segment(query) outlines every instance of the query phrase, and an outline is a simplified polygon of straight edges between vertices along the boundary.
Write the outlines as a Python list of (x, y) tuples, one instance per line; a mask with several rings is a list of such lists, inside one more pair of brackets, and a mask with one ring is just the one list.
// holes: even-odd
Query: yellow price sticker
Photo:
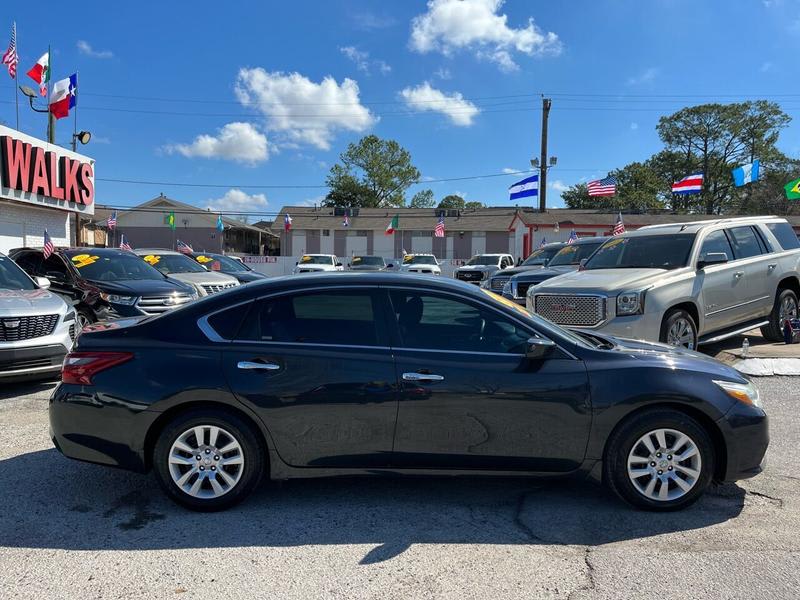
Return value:
[(352, 264), (358, 264), (363, 261), (361, 257), (354, 257), (352, 260)]
[(143, 260), (153, 266), (157, 264), (160, 260), (160, 256), (156, 255), (147, 255), (143, 257)]
[(81, 268), (92, 264), (96, 262), (99, 258), (99, 256), (87, 254), (80, 254), (72, 257), (71, 260), (76, 268), (80, 269)]
[(202, 255), (196, 257), (197, 262), (204, 264), (210, 262), (214, 260), (212, 257), (204, 256), (206, 255)]
[(310, 256), (304, 255), (300, 260), (301, 263), (308, 263), (312, 261), (314, 259)]

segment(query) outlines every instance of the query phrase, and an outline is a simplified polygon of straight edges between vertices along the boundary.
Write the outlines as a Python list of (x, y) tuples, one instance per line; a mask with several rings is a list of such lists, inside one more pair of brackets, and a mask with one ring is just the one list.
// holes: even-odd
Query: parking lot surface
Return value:
[(796, 598), (800, 589), (800, 455), (795, 448), (800, 435), (797, 379), (772, 377), (757, 380), (772, 424), (767, 471), (755, 479), (714, 488), (694, 506), (682, 512), (661, 514), (633, 511), (593, 484), (478, 478), (337, 479), (264, 484), (246, 503), (225, 513), (197, 514), (178, 508), (162, 495), (153, 478), (63, 459), (48, 440), (47, 401), (52, 385), (5, 386), (0, 393), (0, 597), (4, 598), (412, 598)]

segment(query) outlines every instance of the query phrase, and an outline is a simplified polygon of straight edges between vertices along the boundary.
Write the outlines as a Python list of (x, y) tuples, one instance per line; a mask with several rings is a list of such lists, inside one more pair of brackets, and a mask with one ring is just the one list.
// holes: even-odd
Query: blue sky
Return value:
[[(605, 175), (606, 171), (649, 156), (661, 147), (654, 129), (659, 117), (688, 104), (741, 99), (741, 95), (775, 98), (795, 120), (781, 135), (780, 148), (793, 156), (800, 156), (800, 93), (797, 48), (800, 43), (800, 0), (522, 1), (477, 0), (387, 1), (345, 0), (242, 3), (230, 0), (222, 4), (202, 1), (117, 3), (85, 2), (4, 6), (0, 27), (17, 20), (21, 76), (51, 43), (54, 80), (80, 72), (78, 128), (91, 130), (95, 138), (83, 151), (97, 159), (97, 178), (220, 185), (212, 188), (97, 182), (97, 202), (123, 206), (146, 201), (161, 192), (185, 202), (228, 210), (278, 211), (282, 205), (311, 203), (325, 195), (325, 189), (255, 189), (242, 186), (311, 186), (323, 184), (327, 171), (347, 144), (369, 133), (396, 140), (408, 149), (425, 178), (441, 179), (499, 173), (506, 169), (524, 169), (539, 149), (541, 92), (553, 97), (549, 151), (560, 160), (550, 174), (549, 205), (560, 206), (559, 187)], [(453, 192), (490, 205), (508, 205), (507, 188), (515, 176), (419, 184), (411, 192), (430, 186), (438, 199)], [(14, 126), (12, 81), (0, 72), (0, 120)], [(45, 119), (21, 106), (21, 130), (43, 137)], [(72, 117), (59, 122), (57, 141), (67, 146), (72, 129)]]

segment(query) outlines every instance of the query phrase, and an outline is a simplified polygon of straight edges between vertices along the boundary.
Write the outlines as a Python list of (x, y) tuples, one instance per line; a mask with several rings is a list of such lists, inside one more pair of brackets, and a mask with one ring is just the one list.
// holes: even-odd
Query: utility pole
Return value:
[(542, 127), (541, 144), (539, 194), (540, 203), (539, 210), (543, 214), (546, 210), (547, 175), (548, 165), (547, 147), (548, 143), (548, 122), (552, 99), (542, 97)]

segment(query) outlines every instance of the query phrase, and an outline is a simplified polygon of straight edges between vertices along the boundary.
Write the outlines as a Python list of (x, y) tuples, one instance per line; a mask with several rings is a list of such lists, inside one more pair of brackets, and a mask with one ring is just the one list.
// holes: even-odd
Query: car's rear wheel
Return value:
[(160, 434), (156, 442), (153, 455), (154, 471), (160, 484), (170, 498), (188, 508), (200, 511), (214, 511), (229, 508), (244, 499), (259, 483), (265, 467), (265, 451), (258, 432), (249, 424), (234, 414), (215, 409), (196, 409), (180, 415), (167, 424)]
[(693, 350), (697, 348), (697, 327), (695, 322), (691, 315), (686, 311), (682, 309), (673, 309), (668, 311), (663, 320), (660, 335), (660, 341), (673, 346), (687, 348)]
[(761, 327), (761, 332), (765, 339), (775, 342), (783, 341), (783, 325), (786, 319), (798, 319), (798, 299), (796, 294), (793, 290), (787, 289), (781, 289), (776, 296), (772, 311), (769, 318), (769, 324), (765, 326)]
[(669, 409), (656, 409), (637, 414), (622, 424), (612, 435), (608, 443), (604, 466), (604, 481), (620, 498), (639, 508), (664, 511), (681, 509), (696, 501), (703, 493), (711, 481), (714, 470), (714, 449), (709, 434), (696, 420), (681, 412)]

